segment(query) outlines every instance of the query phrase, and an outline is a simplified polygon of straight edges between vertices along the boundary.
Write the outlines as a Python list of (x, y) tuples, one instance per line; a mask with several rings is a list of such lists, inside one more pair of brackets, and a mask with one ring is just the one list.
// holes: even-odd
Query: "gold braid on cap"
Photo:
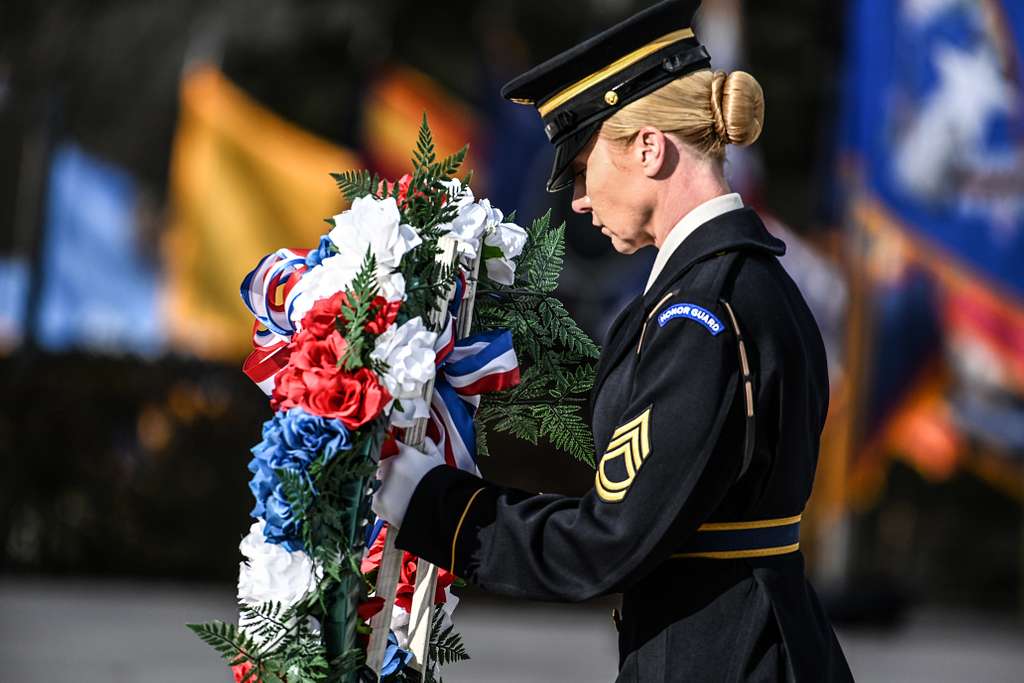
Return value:
[(684, 28), (667, 34), (631, 52), (612, 63), (569, 86), (554, 95), (537, 108), (542, 118), (555, 109), (596, 84), (620, 72), (644, 58), (672, 44), (688, 38), (693, 38), (695, 34), (691, 28)]

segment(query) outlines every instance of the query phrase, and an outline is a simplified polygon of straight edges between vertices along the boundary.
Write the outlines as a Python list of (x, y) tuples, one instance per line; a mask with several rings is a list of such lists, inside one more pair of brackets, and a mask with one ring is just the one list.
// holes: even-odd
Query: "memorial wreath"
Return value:
[(487, 431), (503, 432), (535, 444), (542, 438), (592, 466), (593, 444), (581, 410), (592, 384), (598, 349), (553, 295), (562, 266), (565, 226), (552, 227), (547, 214), (524, 229), (470, 189), (471, 176), (457, 177), (468, 148), (439, 160), (424, 115), (410, 173), (393, 183), (363, 170), (333, 175), (351, 208), (327, 221), (331, 228), (313, 249), (281, 249), (263, 258), (242, 283), (241, 296), (255, 317), (252, 352), (242, 368), (268, 395), (275, 414), (264, 424), (250, 464), (254, 522), (240, 545), (239, 623), (189, 624), (189, 628), (227, 659), (237, 681), (295, 683), (366, 680), (439, 680), (439, 667), (469, 657), (452, 621), (457, 577), (395, 549), (386, 525), (369, 510), (379, 459), (394, 454), (396, 438), (422, 449), (438, 449), (448, 465), (477, 473), (476, 457), (487, 452)]

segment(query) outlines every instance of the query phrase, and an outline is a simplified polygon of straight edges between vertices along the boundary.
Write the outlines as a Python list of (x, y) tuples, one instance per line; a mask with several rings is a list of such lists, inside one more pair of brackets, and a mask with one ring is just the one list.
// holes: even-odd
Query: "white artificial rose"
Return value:
[(379, 200), (371, 196), (364, 196), (354, 200), (350, 209), (334, 217), (335, 226), (327, 235), (337, 247), (340, 255), (355, 262), (356, 271), (369, 250), (373, 252), (379, 269), (394, 270), (399, 266), (404, 255), (423, 241), (412, 226), (400, 223), (401, 218), (396, 201), (392, 196)]
[(300, 329), (302, 319), (316, 301), (333, 296), (337, 292), (346, 290), (358, 272), (358, 264), (353, 268), (351, 262), (338, 255), (323, 260), (321, 264), (306, 272), (290, 292), (288, 306), (288, 314), (296, 330)]
[(458, 242), (459, 253), (470, 259), (475, 257), (479, 248), (480, 238), (483, 234), (487, 226), (488, 211), (478, 203), (471, 203), (459, 209), (458, 214), (450, 224), (449, 232)]
[(374, 255), (377, 264), (376, 275), (380, 295), (391, 301), (402, 300), (405, 295), (405, 279), (398, 270), (403, 256), (423, 241), (412, 226), (400, 223), (400, 215), (394, 198), (376, 199), (370, 195), (355, 199), (350, 209), (334, 217), (335, 226), (327, 236), (338, 247), (338, 253), (327, 258), (304, 274), (289, 294), (289, 317), (296, 329), (301, 329), (301, 320), (317, 300), (328, 298), (338, 292), (348, 289), (361, 268), (368, 251)]
[(513, 259), (519, 256), (524, 248), (528, 238), (527, 232), (521, 227), (512, 223), (499, 222), (496, 226), (489, 231), (484, 240), (485, 245), (496, 247), (501, 251), (501, 257), (485, 258), (485, 264), (488, 278), (495, 282), (506, 285), (512, 285), (514, 281), (516, 265)]
[(458, 178), (453, 178), (446, 181), (441, 181), (441, 184), (446, 188), (446, 192), (450, 201), (455, 203), (456, 206), (461, 207), (474, 203), (475, 198), (470, 186), (462, 184)]
[(491, 229), (496, 228), (505, 219), (502, 211), (496, 207), (493, 207), (488, 199), (484, 198), (477, 203), (485, 210), (487, 215), (486, 222), (486, 228)]
[(404, 296), (404, 279), (399, 289), (392, 280), (399, 276), (396, 272), (404, 255), (420, 244), (422, 240), (412, 226), (400, 223), (400, 216), (395, 199), (391, 197), (380, 200), (368, 196), (355, 199), (349, 210), (334, 217), (335, 226), (328, 235), (339, 251), (337, 257), (356, 275), (369, 251), (374, 255), (377, 266), (377, 278), (383, 294), (394, 301), (394, 291), (400, 291)]
[(267, 542), (264, 533), (264, 520), (259, 520), (251, 526), (249, 534), (241, 541), (239, 548), (246, 560), (240, 563), (238, 587), (238, 600), (253, 605), (269, 601), (280, 601), (286, 608), (296, 603), (315, 587), (317, 579), (314, 572), (314, 563), (304, 551), (288, 551), (282, 545)]
[[(307, 272), (291, 291), (286, 302), (291, 320), (296, 330), (301, 329), (301, 320), (318, 300), (331, 297), (336, 293), (348, 289), (358, 272), (358, 265), (354, 269), (352, 264), (339, 255), (327, 258), (318, 266)], [(389, 301), (397, 301), (405, 298), (405, 277), (399, 272), (388, 272), (377, 269), (378, 293)]]
[(395, 271), (387, 273), (382, 273), (378, 269), (377, 279), (379, 290), (379, 294), (389, 301), (399, 301), (405, 298), (406, 285), (404, 277), (401, 272)]
[(477, 203), (469, 186), (463, 186), (457, 178), (441, 182), (446, 188), (447, 194), (457, 209), (457, 214), (450, 223), (438, 225), (439, 232), (449, 234), (457, 240), (459, 253), (467, 258), (475, 258), (480, 244), (480, 239), (492, 218), (492, 210), (489, 204), (484, 205)]
[(422, 395), (423, 386), (435, 376), (435, 347), (436, 333), (427, 329), (419, 316), (399, 326), (393, 324), (375, 340), (375, 346), (370, 358), (385, 364), (388, 368), (381, 374), (381, 380), (393, 398), (401, 404), (402, 410), (395, 409), (391, 415), (391, 424), (401, 427), (410, 427), (414, 419), (429, 416), (429, 405)]
[[(308, 555), (301, 551), (290, 552), (280, 545), (267, 542), (264, 535), (264, 520), (259, 520), (251, 526), (249, 534), (241, 541), (239, 548), (246, 560), (240, 563), (237, 595), (240, 602), (253, 606), (266, 602), (280, 602), (284, 611), (301, 600), (315, 588), (318, 578), (323, 572), (314, 571), (314, 564)], [(244, 629), (257, 626), (243, 622), (239, 625)]]

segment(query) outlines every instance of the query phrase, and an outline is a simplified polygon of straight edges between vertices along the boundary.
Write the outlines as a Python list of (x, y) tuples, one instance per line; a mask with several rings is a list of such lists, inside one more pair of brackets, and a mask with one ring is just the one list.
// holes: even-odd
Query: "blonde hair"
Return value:
[(764, 118), (764, 97), (761, 87), (753, 76), (746, 72), (736, 71), (727, 74), (721, 71), (701, 70), (686, 75), (625, 106), (604, 122), (601, 131), (602, 136), (617, 142), (631, 143), (643, 126), (651, 126), (675, 135), (700, 154), (718, 160), (724, 159), (726, 144), (745, 146), (755, 142), (762, 131)]

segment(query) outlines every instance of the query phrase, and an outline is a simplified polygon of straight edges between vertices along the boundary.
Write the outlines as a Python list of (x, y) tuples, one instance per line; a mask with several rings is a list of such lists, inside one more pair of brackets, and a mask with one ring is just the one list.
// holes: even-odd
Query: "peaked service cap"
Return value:
[(503, 97), (515, 103), (535, 106), (541, 116), (548, 139), (555, 147), (555, 161), (546, 187), (550, 193), (572, 184), (570, 164), (598, 130), (602, 122), (623, 106), (688, 73), (710, 67), (710, 57), (705, 47), (698, 42), (690, 24), (701, 0), (664, 0), (546, 61), (505, 84), (501, 91)]

